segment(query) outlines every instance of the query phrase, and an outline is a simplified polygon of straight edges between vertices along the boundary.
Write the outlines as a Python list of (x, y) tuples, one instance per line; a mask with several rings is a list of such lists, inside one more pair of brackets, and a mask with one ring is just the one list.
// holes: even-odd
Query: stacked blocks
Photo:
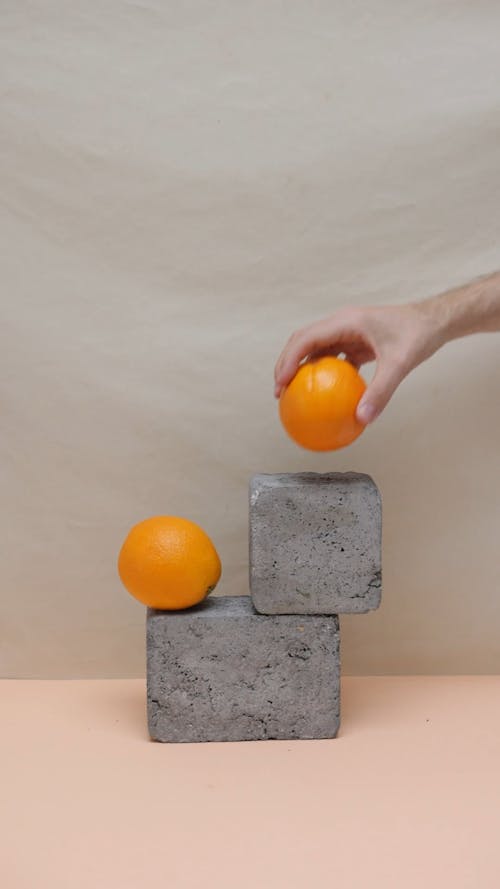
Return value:
[(187, 611), (169, 612), (147, 609), (147, 696), (149, 733), (154, 740), (170, 742), (335, 738), (340, 724), (340, 649), (338, 613), (361, 613), (379, 607), (381, 592), (381, 504), (378, 489), (369, 476), (353, 473), (254, 475), (250, 485), (250, 596), (212, 597)]

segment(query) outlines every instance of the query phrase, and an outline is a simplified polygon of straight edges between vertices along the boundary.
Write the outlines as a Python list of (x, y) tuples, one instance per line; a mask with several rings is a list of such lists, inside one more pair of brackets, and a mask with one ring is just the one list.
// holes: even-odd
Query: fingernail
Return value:
[(366, 425), (373, 421), (377, 415), (377, 411), (376, 406), (368, 402), (361, 402), (358, 406), (356, 414), (358, 420), (362, 423)]

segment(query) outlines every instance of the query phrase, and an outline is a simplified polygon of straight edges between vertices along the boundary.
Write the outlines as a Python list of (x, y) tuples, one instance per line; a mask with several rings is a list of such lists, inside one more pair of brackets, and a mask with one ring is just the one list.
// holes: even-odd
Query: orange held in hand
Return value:
[(280, 417), (284, 427), (288, 434), (296, 443), (305, 448), (316, 451), (328, 451), (338, 449), (350, 444), (359, 436), (365, 427), (356, 418), (356, 408), (366, 388), (365, 382), (353, 365), (346, 361), (332, 356), (325, 356), (309, 360), (300, 366), (295, 376), (281, 394), (279, 403)]
[(129, 593), (145, 605), (161, 610), (185, 609), (200, 602), (213, 591), (221, 575), (221, 563), (215, 547), (201, 527), (187, 519), (173, 516), (153, 516), (132, 527), (123, 544), (118, 559), (118, 569), (121, 580)]

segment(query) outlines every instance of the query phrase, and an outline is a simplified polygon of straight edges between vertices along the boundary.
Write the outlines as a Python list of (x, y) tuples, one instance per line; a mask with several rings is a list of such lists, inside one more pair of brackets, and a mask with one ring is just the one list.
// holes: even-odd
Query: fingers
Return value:
[(319, 348), (316, 338), (313, 332), (313, 328), (307, 328), (302, 331), (295, 333), (288, 341), (284, 349), (279, 358), (275, 368), (275, 380), (277, 389), (282, 389), (288, 384), (295, 374), (302, 359), (312, 352)]
[(313, 353), (327, 353), (335, 355), (342, 351), (342, 347), (336, 348), (336, 337), (340, 335), (340, 330), (320, 323), (312, 325), (292, 335), (276, 363), (275, 372), (275, 394), (277, 398), (294, 376), (302, 360)]
[(380, 359), (374, 378), (367, 388), (358, 405), (356, 413), (357, 419), (365, 425), (374, 421), (380, 414), (386, 406), (405, 375), (405, 370), (394, 362)]

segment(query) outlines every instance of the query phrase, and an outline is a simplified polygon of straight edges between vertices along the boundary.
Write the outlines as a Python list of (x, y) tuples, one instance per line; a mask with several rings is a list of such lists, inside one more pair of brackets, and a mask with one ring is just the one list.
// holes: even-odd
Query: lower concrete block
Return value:
[(267, 614), (336, 614), (365, 612), (379, 607), (381, 596), (381, 498), (377, 487), (371, 477), (365, 474), (348, 472), (344, 473), (317, 473), (261, 474), (253, 477), (250, 484), (250, 589), (254, 605), (259, 612)]
[(233, 741), (245, 740), (334, 738), (337, 734), (340, 718), (340, 667), (339, 622), (336, 616), (267, 616), (256, 613), (249, 596), (236, 597), (210, 597), (194, 608), (179, 612), (166, 612), (147, 609), (147, 706), (149, 731), (152, 739), (165, 742)]

